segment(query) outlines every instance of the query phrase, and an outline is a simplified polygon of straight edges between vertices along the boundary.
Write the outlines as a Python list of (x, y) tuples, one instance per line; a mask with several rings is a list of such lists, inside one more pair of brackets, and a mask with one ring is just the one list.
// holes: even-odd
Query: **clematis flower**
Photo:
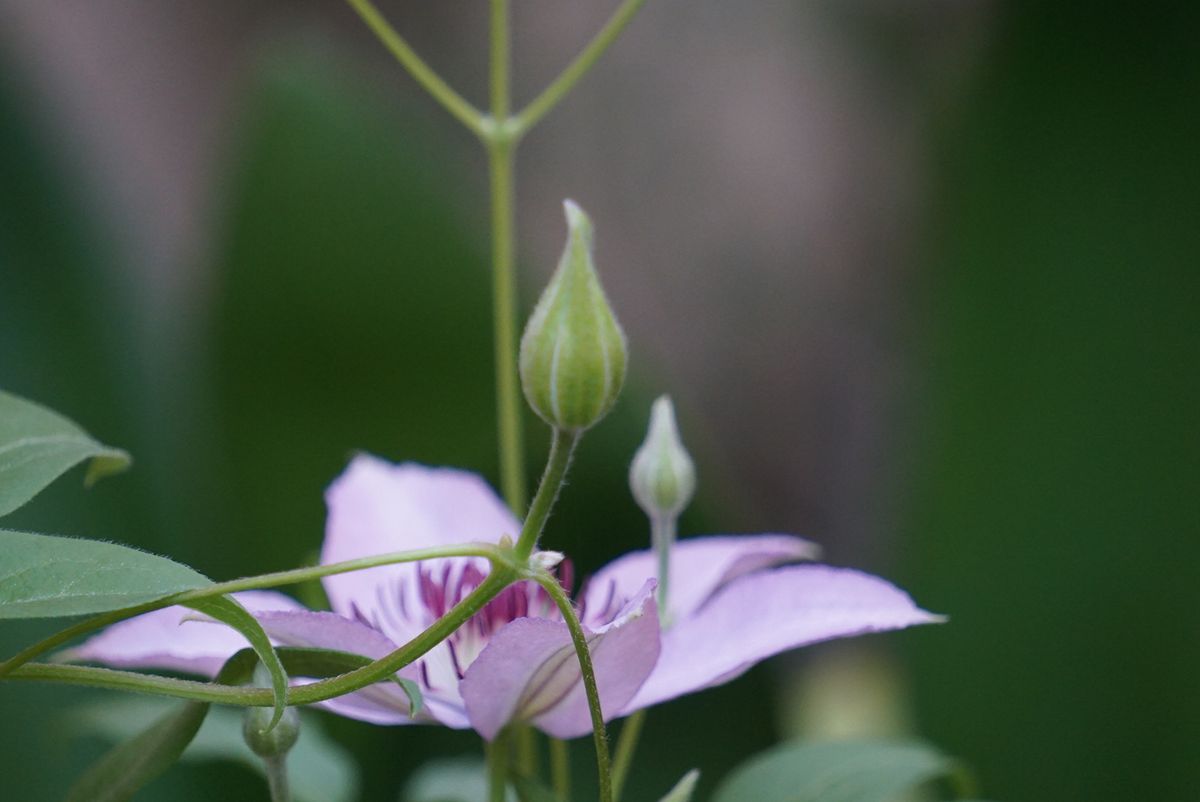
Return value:
[[(634, 552), (615, 560), (588, 580), (577, 597), (578, 610), (589, 639), (602, 706), (608, 719), (730, 680), (768, 656), (810, 643), (940, 621), (887, 581), (853, 570), (796, 562), (814, 556), (812, 543), (786, 535), (696, 537), (678, 542), (670, 554), (672, 626), (661, 631), (654, 597), (657, 556), (651, 551)], [(490, 740), (509, 722), (526, 721), (558, 738), (578, 737), (592, 728), (569, 631), (545, 590), (528, 580), (510, 586), (448, 639), (399, 673), (420, 685), (426, 705), (413, 717), (406, 694), (392, 683), (382, 683), (320, 704), (333, 712), (378, 724), (438, 723), (455, 728), (471, 727)], [(495, 542), (518, 533), (520, 525), (487, 484), (475, 474), (358, 456), (327, 492), (328, 515), (323, 564), (383, 553), (476, 541)], [(279, 645), (327, 648), (379, 658), (414, 637), (480, 584), (490, 566), (482, 557), (448, 559), (378, 567), (323, 579), (332, 612), (308, 611), (284, 594), (262, 591), (236, 594)], [(66, 658), (132, 668), (163, 668), (212, 676), (225, 659), (246, 644), (237, 632), (214, 623), (194, 622), (194, 611), (169, 607), (114, 625), (67, 653)], [(559, 581), (571, 588), (570, 563), (559, 566)]]

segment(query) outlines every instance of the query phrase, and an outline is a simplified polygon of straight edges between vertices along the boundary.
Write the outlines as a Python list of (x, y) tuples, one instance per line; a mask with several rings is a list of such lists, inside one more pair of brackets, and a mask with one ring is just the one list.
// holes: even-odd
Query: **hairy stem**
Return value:
[[(422, 633), (389, 654), (357, 669), (309, 684), (289, 687), (285, 703), (292, 706), (306, 705), (343, 695), (389, 678), (402, 668), (418, 659), (451, 634), (517, 578), (515, 571), (507, 567), (495, 567), (486, 579), (473, 591)], [(29, 663), (13, 670), (9, 675), (9, 679), (56, 682), (129, 691), (237, 706), (274, 706), (274, 696), (272, 690), (246, 687), (233, 687), (132, 672), (82, 666)]]
[(545, 470), (522, 529), (515, 551), (517, 558), (523, 561), (527, 559), (536, 546), (547, 519), (563, 483), (576, 445), (580, 437), (579, 433), (555, 429)]
[(593, 737), (596, 754), (599, 784), (599, 802), (610, 802), (614, 800), (607, 735), (591, 657), (586, 635), (565, 591), (554, 577), (544, 573), (534, 578), (552, 598), (560, 611), (568, 627), (574, 644), (584, 686), (593, 728)]
[(34, 658), (75, 638), (128, 618), (162, 608), (241, 591), (276, 587), (299, 583), (327, 576), (386, 565), (450, 557), (483, 557), (495, 562), (499, 553), (496, 546), (483, 543), (468, 543), (463, 545), (396, 552), (323, 565), (312, 566), (227, 581), (176, 594), (136, 606), (102, 614), (78, 623), (24, 649), (0, 665), (0, 679)]

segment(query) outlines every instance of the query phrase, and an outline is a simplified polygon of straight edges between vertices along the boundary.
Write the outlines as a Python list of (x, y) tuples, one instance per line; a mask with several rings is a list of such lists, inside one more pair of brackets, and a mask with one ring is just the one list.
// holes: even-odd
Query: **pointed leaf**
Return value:
[(683, 776), (670, 792), (661, 799), (660, 802), (689, 802), (692, 798), (695, 788), (700, 776), (699, 770), (693, 769)]
[[(119, 744), (88, 770), (72, 787), (66, 797), (66, 802), (123, 802), (175, 763), (199, 730), (210, 707), (208, 703), (188, 702), (179, 708), (163, 715), (146, 729)], [(105, 708), (116, 712), (110, 705)]]
[(258, 621), (239, 603), (230, 596), (220, 596), (212, 598), (188, 602), (186, 606), (203, 613), (234, 628), (246, 638), (270, 674), (275, 701), (274, 712), (268, 730), (275, 727), (285, 711), (288, 682), (288, 676), (267, 634)]
[[(287, 764), (294, 797), (298, 802), (351, 802), (358, 798), (358, 772), (352, 757), (340, 746), (323, 734), (316, 716), (303, 715), (300, 738), (289, 754)], [(245, 744), (242, 735), (242, 712), (236, 709), (217, 707), (210, 711), (202, 727), (179, 759), (184, 762), (235, 761), (263, 775), (262, 763)], [(127, 738), (149, 725), (169, 707), (158, 700), (128, 698), (82, 708), (72, 719), (74, 730), (112, 740)], [(92, 797), (77, 797), (91, 802)], [(97, 796), (96, 800), (109, 798)]]
[(127, 452), (100, 444), (75, 423), (40, 405), (0, 390), (0, 515), (8, 514), (24, 504), (70, 468), (84, 460), (91, 460), (85, 479), (86, 486), (105, 476), (124, 470), (131, 463)]
[[(145, 705), (133, 711), (121, 709), (121, 703), (96, 708), (91, 716), (83, 715), (80, 723), (103, 730), (120, 743), (89, 768), (67, 793), (66, 802), (123, 802), (169, 768), (192, 742), (210, 710), (210, 703), (188, 702), (172, 710), (159, 702), (152, 702), (153, 709)], [(243, 682), (249, 677), (257, 660), (253, 652), (247, 649), (232, 656), (216, 677), (216, 682), (231, 684)], [(145, 723), (154, 715), (159, 716), (150, 723)]]
[(918, 742), (847, 741), (814, 743), (789, 743), (770, 749), (746, 762), (721, 784), (713, 798), (713, 802), (741, 802), (752, 799), (758, 802), (889, 802), (904, 792), (926, 782), (953, 772), (957, 766), (954, 761), (928, 746)]
[(130, 607), (177, 593), (210, 585), (211, 581), (191, 568), (162, 557), (125, 546), (100, 541), (0, 530), (0, 619), (70, 616), (105, 612)]

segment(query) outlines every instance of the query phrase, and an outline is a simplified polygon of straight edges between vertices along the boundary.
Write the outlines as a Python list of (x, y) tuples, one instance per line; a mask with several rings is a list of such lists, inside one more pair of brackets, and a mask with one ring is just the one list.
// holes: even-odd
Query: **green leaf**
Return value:
[[(87, 770), (69, 791), (65, 802), (123, 802), (168, 769), (192, 742), (210, 710), (210, 703), (189, 702), (161, 714), (147, 726), (144, 722), (156, 711), (163, 711), (167, 706), (160, 702), (139, 703), (139, 709), (132, 711), (120, 710), (121, 704), (106, 704), (81, 717), (81, 723), (95, 727), (101, 722), (119, 723), (119, 729), (110, 732), (110, 737), (121, 742)], [(246, 681), (250, 676), (257, 659), (250, 649), (239, 651), (227, 661), (214, 681), (219, 683), (234, 684)]]
[(520, 776), (514, 776), (511, 780), (519, 802), (563, 802), (560, 798), (548, 787), (541, 781), (535, 778)]
[(746, 762), (721, 784), (713, 798), (713, 802), (742, 802), (753, 799), (757, 802), (888, 802), (909, 789), (952, 772), (957, 768), (954, 761), (928, 746), (917, 742), (847, 741), (839, 742), (803, 743), (793, 742), (770, 749)]
[(234, 628), (245, 637), (259, 657), (262, 664), (270, 673), (275, 702), (273, 715), (268, 730), (278, 723), (285, 710), (288, 685), (288, 676), (267, 634), (258, 621), (239, 603), (230, 596), (221, 596), (189, 602), (185, 605)]
[(180, 592), (210, 585), (211, 581), (191, 568), (162, 557), (125, 546), (100, 541), (0, 530), (0, 619), (55, 617), (100, 613), (134, 606)]
[(5, 515), (25, 504), (44, 488), (69, 469), (84, 460), (91, 460), (84, 482), (89, 486), (100, 478), (123, 470), (131, 463), (127, 452), (100, 444), (75, 423), (40, 405), (0, 390), (0, 515)]
[[(121, 742), (88, 770), (72, 787), (66, 797), (66, 802), (123, 802), (175, 763), (193, 739), (203, 723), (210, 704), (189, 701), (176, 710), (163, 715), (136, 735)], [(119, 710), (123, 703), (106, 704), (92, 712), (96, 716), (100, 710), (125, 724), (132, 724), (134, 720), (127, 715), (127, 711)]]
[(695, 788), (700, 776), (699, 770), (693, 769), (683, 776), (670, 792), (661, 799), (660, 802), (689, 802), (692, 798)]
[[(352, 802), (358, 798), (359, 784), (357, 768), (353, 759), (341, 746), (324, 735), (316, 716), (304, 714), (300, 738), (289, 754), (287, 763), (293, 794), (297, 802)], [(71, 718), (75, 731), (114, 740), (139, 737), (138, 732), (183, 711), (162, 716), (167, 707), (157, 700), (129, 698), (81, 708)], [(199, 731), (179, 759), (186, 762), (231, 761), (242, 764), (263, 775), (262, 763), (245, 744), (242, 735), (242, 714), (235, 709), (218, 707), (211, 710)], [(81, 800), (118, 800), (122, 797), (76, 797)]]

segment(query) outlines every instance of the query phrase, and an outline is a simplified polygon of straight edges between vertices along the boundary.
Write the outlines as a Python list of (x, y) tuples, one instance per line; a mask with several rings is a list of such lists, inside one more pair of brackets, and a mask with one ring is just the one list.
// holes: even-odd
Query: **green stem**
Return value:
[(614, 802), (610, 760), (607, 736), (594, 670), (586, 635), (565, 591), (553, 576), (543, 573), (534, 577), (552, 598), (560, 611), (568, 627), (574, 644), (588, 703), (593, 729), (593, 737), (596, 754), (599, 784), (599, 802)]
[(676, 538), (677, 519), (673, 516), (653, 515), (651, 519), (652, 544), (657, 556), (657, 584), (656, 599), (664, 628), (669, 626), (670, 617), (669, 606), (670, 571), (670, 554)]
[(386, 565), (450, 557), (484, 557), (496, 564), (500, 553), (496, 547), (489, 544), (480, 543), (397, 552), (231, 580), (176, 594), (136, 606), (102, 614), (78, 623), (28, 647), (0, 665), (0, 679), (30, 660), (77, 637), (137, 615), (175, 605), (246, 590), (261, 589), (295, 584), (327, 576)]
[(517, 724), (513, 726), (514, 758), (514, 765), (518, 773), (526, 777), (536, 777), (540, 772), (539, 760), (537, 748), (536, 731), (530, 726), (526, 724)]
[(556, 798), (561, 802), (570, 802), (571, 776), (569, 746), (567, 742), (556, 738), (551, 738), (550, 745), (551, 780)]
[(291, 797), (285, 755), (262, 758), (267, 776), (270, 793), (271, 802), (291, 802)]
[(430, 95), (466, 127), (481, 138), (485, 137), (484, 115), (445, 82), (413, 49), (407, 42), (387, 21), (370, 0), (346, 0), (368, 27), (397, 60)]
[(585, 48), (551, 84), (515, 117), (514, 136), (523, 136), (563, 99), (604, 53), (644, 4), (645, 0), (624, 0), (605, 25)]
[(533, 551), (565, 478), (576, 445), (581, 434), (555, 429), (552, 438), (547, 464), (537, 491), (533, 500), (514, 551), (518, 560), (525, 561)]
[(614, 758), (612, 776), (614, 802), (619, 802), (632, 762), (644, 723), (646, 712), (644, 709), (635, 712), (627, 718), (621, 729), (617, 742)]
[(507, 729), (500, 732), (493, 741), (486, 746), (487, 767), (488, 771), (489, 802), (506, 802), (508, 773), (509, 751), (509, 734)]
[[(427, 629), (402, 646), (385, 656), (359, 668), (328, 679), (289, 688), (286, 701), (290, 706), (306, 705), (343, 695), (389, 678), (402, 668), (418, 659), (451, 634), (517, 578), (516, 572), (507, 566), (497, 566), (479, 586)], [(11, 671), (9, 679), (56, 682), (129, 691), (237, 706), (273, 706), (274, 693), (267, 689), (228, 686), (115, 670), (82, 666), (29, 663)]]
[(515, 237), (514, 142), (494, 139), (488, 146), (491, 196), (493, 307), (495, 377), (501, 485), (506, 502), (517, 516), (524, 514), (527, 497), (522, 425), (522, 411), (517, 362), (518, 339), (517, 330), (517, 298), (515, 274)]
[(491, 111), (494, 122), (501, 123), (507, 120), (510, 110), (511, 82), (511, 39), (510, 10), (508, 0), (491, 0), (490, 41), (490, 89)]

